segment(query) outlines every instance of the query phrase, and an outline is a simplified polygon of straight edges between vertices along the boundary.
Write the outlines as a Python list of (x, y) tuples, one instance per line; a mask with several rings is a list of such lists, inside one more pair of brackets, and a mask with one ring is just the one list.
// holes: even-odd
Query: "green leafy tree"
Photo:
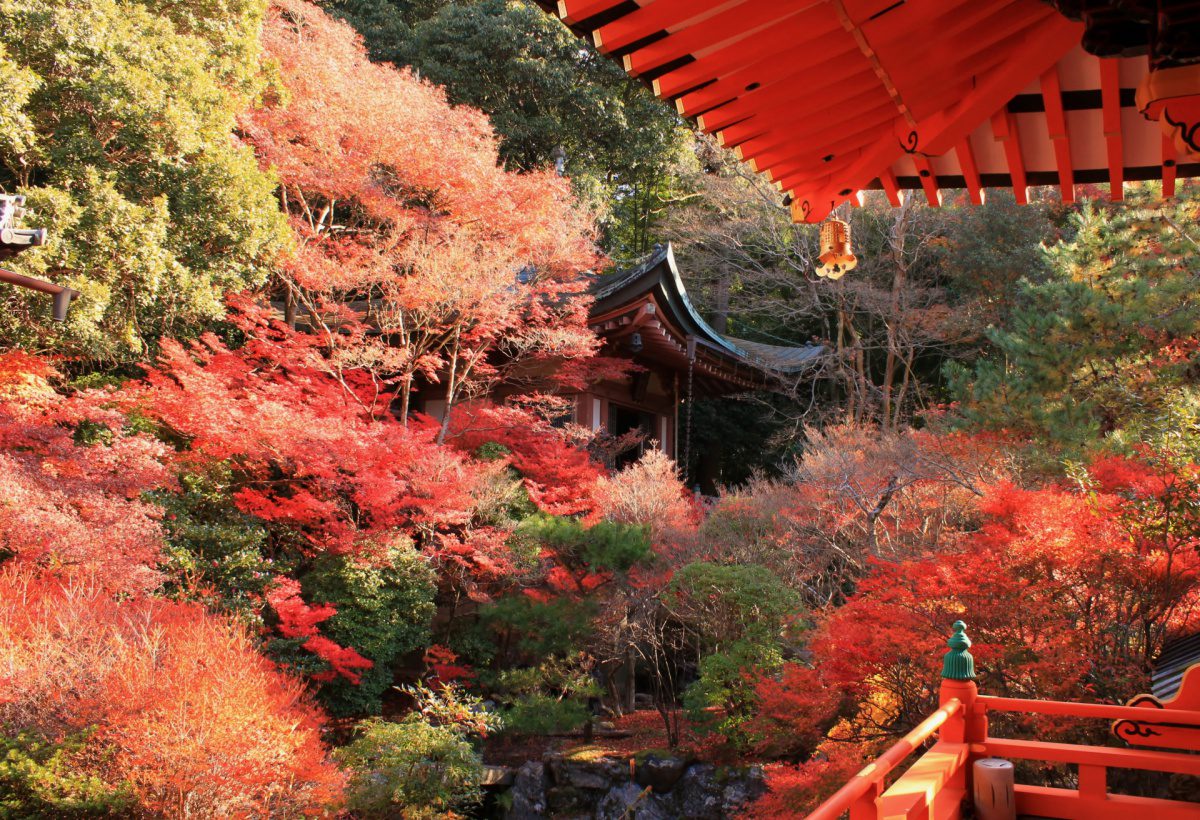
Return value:
[(462, 817), (461, 812), (482, 800), (483, 760), (470, 742), (476, 737), (484, 737), (501, 728), (502, 722), (478, 697), (468, 695), (453, 684), (434, 689), (419, 685), (405, 689), (416, 700), (416, 709), (399, 722), (388, 722), (375, 718), (360, 723), (358, 739), (334, 752), (335, 758), (348, 770), (347, 803), (356, 816), (368, 818), (402, 818), (406, 820), (425, 820)]
[(128, 784), (113, 786), (91, 772), (81, 769), (76, 758), (86, 752), (86, 732), (54, 742), (43, 740), (28, 732), (0, 733), (0, 818), (7, 820), (34, 820), (38, 818), (92, 818), (133, 816), (135, 804), (132, 791)]
[(516, 540), (529, 540), (556, 550), (561, 557), (573, 562), (579, 562), (594, 571), (610, 570), (624, 573), (637, 563), (645, 560), (651, 555), (651, 544), (648, 527), (601, 520), (588, 527), (573, 518), (537, 514), (522, 520), (514, 534)]
[(261, 624), (259, 613), (262, 596), (275, 574), (284, 568), (267, 556), (268, 533), (262, 521), (237, 509), (227, 490), (232, 482), (232, 470), (228, 463), (215, 463), (206, 470), (181, 475), (179, 492), (161, 491), (152, 496), (164, 509), (163, 523), (166, 534), (163, 565), (168, 593), (200, 600), (210, 607), (232, 612), (251, 624)]
[(366, 560), (349, 556), (325, 557), (304, 579), (303, 585), (311, 598), (333, 605), (337, 611), (322, 627), (325, 634), (342, 646), (351, 646), (374, 663), (357, 684), (335, 679), (321, 689), (320, 696), (334, 714), (368, 714), (381, 712), (381, 697), (393, 683), (394, 664), (401, 657), (426, 645), (430, 636), (430, 624), (435, 613), (436, 575), (428, 562), (409, 543), (391, 546), (383, 555)]
[(362, 724), (362, 735), (352, 743), (335, 751), (335, 757), (350, 773), (346, 804), (358, 816), (368, 818), (400, 817), (409, 820), (456, 817), (455, 810), (478, 803), (482, 798), (482, 761), (470, 742), (452, 726), (432, 724), (419, 714), (413, 713), (396, 723), (373, 719)]
[(0, 339), (99, 359), (124, 360), (142, 354), (161, 334), (192, 334), (223, 314), (222, 294), (262, 282), (284, 240), (284, 220), (274, 199), (274, 178), (260, 169), (251, 151), (233, 137), (234, 118), (266, 85), (260, 66), (258, 36), (266, 4), (263, 0), (224, 0), (181, 3), (53, 0), (34, 4), (4, 1), (0, 6), (0, 187), (28, 196), (29, 224), (49, 228), (49, 245), (20, 255), (12, 264), (22, 272), (69, 285), (83, 293), (62, 328), (50, 324), (48, 299), (22, 290), (4, 287)]
[(782, 665), (792, 629), (801, 611), (800, 598), (766, 567), (755, 565), (726, 565), (700, 561), (683, 567), (675, 574), (663, 599), (689, 635), (695, 652), (702, 657), (698, 666), (698, 679), (686, 690), (683, 702), (695, 726), (719, 734), (736, 745), (746, 742), (740, 728), (753, 712), (754, 698), (751, 674), (775, 671)]

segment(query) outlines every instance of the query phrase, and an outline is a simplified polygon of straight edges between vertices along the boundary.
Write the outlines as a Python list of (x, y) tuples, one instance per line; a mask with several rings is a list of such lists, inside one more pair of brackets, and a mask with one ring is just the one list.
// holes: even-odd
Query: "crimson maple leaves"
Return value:
[[(978, 530), (961, 533), (944, 549), (899, 560), (876, 560), (847, 604), (828, 613), (811, 644), (812, 666), (757, 685), (762, 710), (754, 721), (766, 747), (785, 747), (807, 736), (805, 754), (819, 753), (798, 768), (782, 767), (772, 773), (773, 795), (759, 806), (763, 816), (791, 816), (821, 801), (902, 729), (913, 726), (936, 706), (937, 665), (948, 625), (961, 616), (969, 621), (981, 689), (995, 695), (1041, 699), (1125, 699), (1145, 686), (1145, 669), (1169, 634), (1188, 633), (1200, 626), (1200, 556), (1197, 552), (1195, 509), (1200, 497), (1200, 474), (1195, 465), (1144, 451), (1142, 458), (1099, 457), (1071, 483), (1025, 490), (1003, 482), (988, 488), (978, 503)], [(1041, 738), (1052, 737), (1060, 728), (1045, 723), (1036, 728)], [(813, 726), (832, 725), (827, 737), (812, 738)]]

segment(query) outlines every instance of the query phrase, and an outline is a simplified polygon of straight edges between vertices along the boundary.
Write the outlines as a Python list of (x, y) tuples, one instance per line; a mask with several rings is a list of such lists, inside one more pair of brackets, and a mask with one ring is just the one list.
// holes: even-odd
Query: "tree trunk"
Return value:
[(294, 286), (289, 282), (287, 286), (285, 297), (285, 322), (290, 328), (294, 330), (296, 326), (297, 306), (297, 300)]
[(456, 346), (450, 362), (450, 368), (445, 395), (446, 405), (442, 422), (436, 441), (439, 445), (444, 443), (445, 439), (449, 432), (452, 408), (455, 400), (458, 386), (456, 382), (457, 376), (458, 357), (457, 339)]
[(899, 326), (901, 319), (901, 296), (906, 283), (907, 263), (905, 256), (905, 246), (908, 214), (907, 209), (901, 208), (891, 236), (892, 256), (894, 268), (889, 316), (886, 322), (887, 336), (887, 352), (882, 392), (883, 396), (880, 423), (884, 429), (894, 429), (893, 416), (893, 394), (897, 365), (900, 359)]

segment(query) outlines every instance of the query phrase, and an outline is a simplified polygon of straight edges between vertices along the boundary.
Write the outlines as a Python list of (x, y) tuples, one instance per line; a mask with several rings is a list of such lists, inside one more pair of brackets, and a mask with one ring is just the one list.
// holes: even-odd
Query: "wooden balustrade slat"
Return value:
[(917, 748), (936, 732), (947, 720), (957, 715), (961, 717), (962, 702), (957, 699), (951, 699), (941, 708), (932, 714), (879, 757), (861, 770), (837, 792), (809, 815), (809, 820), (834, 820), (852, 809), (867, 792), (878, 787), (887, 775), (901, 763)]
[(1078, 790), (1081, 797), (1099, 799), (1105, 799), (1107, 795), (1107, 767), (1088, 764), (1080, 764), (1078, 772)]
[(1016, 790), (1017, 816), (1051, 817), (1066, 820), (1140, 820), (1147, 817), (1156, 820), (1196, 820), (1200, 815), (1200, 806), (1190, 803), (1162, 799), (1111, 794), (1104, 798), (1085, 798), (1076, 790), (1034, 786), (1018, 784)]

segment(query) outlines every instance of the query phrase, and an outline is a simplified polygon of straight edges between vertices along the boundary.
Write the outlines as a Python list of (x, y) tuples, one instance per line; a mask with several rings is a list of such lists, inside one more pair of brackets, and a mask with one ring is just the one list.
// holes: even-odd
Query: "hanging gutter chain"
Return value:
[(696, 355), (696, 341), (694, 337), (689, 337), (687, 350), (688, 360), (686, 411), (683, 468), (685, 475), (690, 463), (690, 441), (691, 437), (694, 397), (694, 370)]

